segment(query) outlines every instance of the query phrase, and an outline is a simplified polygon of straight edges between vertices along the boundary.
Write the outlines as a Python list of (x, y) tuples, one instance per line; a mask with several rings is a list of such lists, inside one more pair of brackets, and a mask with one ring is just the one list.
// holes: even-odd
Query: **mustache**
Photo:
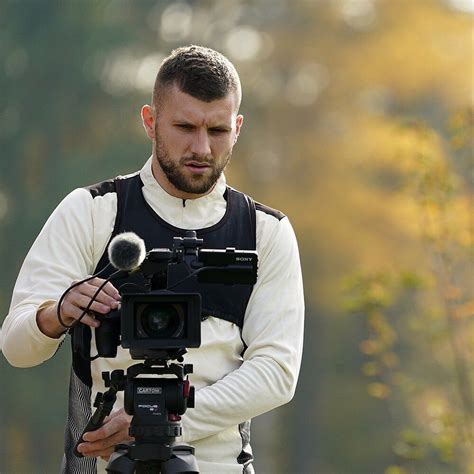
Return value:
[(213, 160), (208, 158), (209, 157), (203, 157), (193, 156), (191, 157), (182, 157), (180, 160), (180, 164), (184, 165), (194, 162), (192, 163), (204, 164), (209, 166), (213, 166), (214, 161)]

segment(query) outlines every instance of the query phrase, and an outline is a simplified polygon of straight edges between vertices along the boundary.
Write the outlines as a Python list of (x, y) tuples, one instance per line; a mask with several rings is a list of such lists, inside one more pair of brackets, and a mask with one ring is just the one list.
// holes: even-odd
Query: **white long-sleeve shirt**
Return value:
[[(189, 377), (196, 390), (195, 408), (188, 410), (182, 418), (183, 441), (194, 445), (201, 473), (242, 473), (242, 466), (236, 462), (242, 446), (239, 424), (289, 401), (294, 394), (302, 355), (304, 308), (302, 278), (296, 238), (288, 218), (279, 219), (258, 209), (256, 215), (256, 240), (259, 259), (258, 279), (252, 293), (246, 310), (243, 329), (227, 321), (211, 317), (202, 322), (200, 348), (188, 350), (184, 362), (194, 364), (194, 373)], [(92, 274), (105, 250), (113, 229), (117, 210), (117, 197), (114, 192), (93, 198), (88, 190), (80, 188), (73, 191), (60, 203), (47, 221), (25, 259), (16, 283), (9, 312), (3, 324), (3, 354), (13, 366), (28, 367), (38, 365), (54, 355), (63, 338), (49, 338), (40, 331), (36, 322), (38, 307), (48, 301), (56, 301), (71, 282)], [(190, 230), (210, 227), (221, 220), (226, 210), (226, 202), (223, 195), (226, 187), (225, 178), (221, 177), (211, 193), (198, 199), (183, 201), (166, 193), (152, 176), (150, 158), (140, 172), (144, 198), (158, 215), (173, 226)], [(128, 367), (134, 363), (126, 350), (120, 348), (115, 359), (99, 358), (91, 363), (94, 401), (96, 392), (105, 390), (101, 376), (102, 371)], [(120, 396), (114, 408), (122, 407), (123, 400)], [(247, 347), (242, 357), (243, 340)], [(96, 353), (93, 339), (91, 353)]]

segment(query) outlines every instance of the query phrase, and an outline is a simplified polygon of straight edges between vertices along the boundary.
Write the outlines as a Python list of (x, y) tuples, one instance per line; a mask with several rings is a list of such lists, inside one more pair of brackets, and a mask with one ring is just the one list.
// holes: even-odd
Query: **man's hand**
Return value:
[[(75, 287), (69, 291), (63, 301), (60, 309), (63, 322), (69, 326), (75, 322), (79, 318), (100, 286), (104, 283), (104, 279), (96, 277)], [(37, 314), (37, 323), (40, 330), (47, 336), (57, 338), (63, 333), (65, 329), (58, 320), (57, 315), (57, 303), (42, 309)], [(106, 314), (112, 310), (117, 309), (120, 303), (120, 295), (117, 289), (109, 281), (96, 297), (89, 310), (102, 314)], [(94, 328), (98, 327), (101, 324), (90, 315), (85, 315), (81, 320), (82, 323)]]
[[(105, 280), (101, 278), (94, 278), (74, 288), (68, 292), (61, 305), (61, 316), (65, 324), (70, 325), (81, 316), (83, 312), (83, 308), (87, 307), (95, 293)], [(117, 308), (120, 302), (120, 295), (117, 289), (109, 281), (96, 297), (89, 310), (104, 314), (106, 314), (112, 310)], [(81, 322), (91, 327), (98, 327), (100, 323), (90, 316), (86, 315), (81, 320)]]
[(118, 444), (127, 442), (135, 439), (130, 437), (128, 433), (129, 428), (132, 417), (126, 414), (123, 408), (113, 412), (104, 420), (104, 424), (98, 430), (85, 433), (83, 437), (84, 443), (79, 444), (78, 451), (86, 457), (102, 457), (106, 462), (114, 451), (114, 447)]

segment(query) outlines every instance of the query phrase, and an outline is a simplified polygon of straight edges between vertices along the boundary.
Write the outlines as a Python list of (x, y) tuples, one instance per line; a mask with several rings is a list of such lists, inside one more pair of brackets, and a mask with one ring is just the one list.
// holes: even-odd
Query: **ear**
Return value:
[(143, 126), (148, 137), (151, 139), (155, 138), (156, 113), (153, 107), (149, 105), (144, 105), (141, 110), (141, 114), (142, 122)]
[(237, 140), (240, 133), (241, 128), (243, 123), (244, 118), (243, 115), (238, 115), (236, 118), (236, 130), (234, 140), (234, 144), (235, 144)]

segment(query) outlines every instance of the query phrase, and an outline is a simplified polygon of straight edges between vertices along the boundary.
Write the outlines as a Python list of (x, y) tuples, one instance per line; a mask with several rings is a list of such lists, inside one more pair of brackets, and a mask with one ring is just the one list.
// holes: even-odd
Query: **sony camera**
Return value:
[[(145, 254), (143, 241), (134, 234), (120, 234), (113, 239), (109, 247), (109, 258), (113, 266), (126, 273), (125, 283), (118, 287), (121, 293), (121, 308), (104, 315), (95, 315), (102, 324), (94, 330), (97, 352), (96, 357), (116, 357), (118, 346), (129, 349), (132, 359), (155, 359), (170, 358), (173, 353), (180, 354), (184, 348), (199, 348), (201, 339), (201, 296), (199, 291), (185, 292), (186, 288), (199, 288), (207, 283), (231, 285), (238, 284), (252, 284), (256, 283), (258, 257), (255, 251), (231, 249), (202, 249), (203, 240), (196, 238), (195, 231), (188, 231), (185, 237), (174, 237), (172, 249), (153, 249)], [(86, 358), (90, 358), (90, 354), (86, 354), (82, 325), (77, 325), (73, 335), (74, 348)], [(130, 288), (140, 288), (140, 291), (130, 291)], [(189, 285), (194, 280), (197, 284)]]

